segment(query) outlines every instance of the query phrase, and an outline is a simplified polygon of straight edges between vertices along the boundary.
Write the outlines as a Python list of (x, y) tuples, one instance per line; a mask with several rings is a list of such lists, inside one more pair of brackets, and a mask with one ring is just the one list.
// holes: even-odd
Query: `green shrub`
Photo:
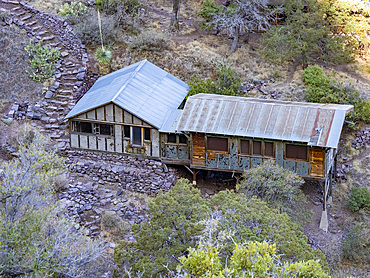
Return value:
[(209, 22), (210, 22), (214, 19), (214, 15), (219, 13), (222, 10), (223, 6), (221, 5), (216, 5), (214, 1), (215, 0), (206, 0), (201, 2), (201, 8), (199, 12), (199, 15), (205, 20), (204, 22), (200, 22), (199, 25), (202, 29), (212, 29), (212, 26), (209, 27), (205, 24)]
[(96, 51), (95, 53), (95, 57), (99, 63), (104, 64), (109, 64), (112, 58), (112, 54), (111, 50), (110, 50), (106, 48), (99, 47)]
[(353, 187), (351, 191), (350, 199), (348, 204), (350, 209), (353, 211), (357, 211), (362, 208), (366, 210), (370, 210), (370, 193), (368, 189), (366, 187), (362, 188), (357, 187)]
[(128, 46), (129, 50), (144, 51), (161, 51), (165, 50), (170, 49), (170, 41), (169, 36), (161, 32), (159, 32), (154, 29), (149, 29), (144, 31), (143, 31), (132, 39), (132, 41), (128, 43)]
[[(70, 23), (75, 25), (74, 29), (80, 38), (85, 44), (89, 44), (94, 48), (101, 44), (97, 11), (91, 9), (88, 14), (82, 16), (69, 18)], [(112, 44), (120, 39), (119, 31), (116, 25), (114, 16), (101, 14), (100, 16), (101, 20), (102, 33), (104, 44)]]
[(203, 80), (198, 76), (193, 76), (188, 84), (189, 84), (190, 89), (188, 93), (187, 97), (201, 93), (215, 94), (228, 95), (237, 95), (241, 92), (239, 90), (241, 83), (241, 78), (231, 67), (223, 65), (218, 65), (216, 72), (216, 80), (208, 79)]
[(359, 92), (351, 85), (346, 86), (336, 81), (330, 77), (324, 75), (323, 68), (317, 65), (310, 66), (305, 69), (303, 75), (303, 80), (306, 86), (306, 98), (308, 102), (325, 103), (350, 104), (354, 106), (354, 111), (351, 116), (351, 119), (355, 121), (363, 121), (369, 124), (370, 120), (370, 101), (367, 99), (363, 99), (359, 96)]
[(352, 260), (358, 262), (370, 262), (370, 246), (369, 231), (364, 223), (355, 223), (347, 232), (342, 242), (343, 257), (347, 259)]
[(87, 13), (87, 8), (83, 3), (79, 2), (71, 2), (71, 4), (65, 3), (63, 6), (59, 11), (58, 15), (61, 16), (79, 16)]
[(138, 15), (139, 11), (142, 6), (140, 0), (96, 0), (95, 3), (101, 11), (102, 11), (108, 14), (114, 14), (118, 12), (123, 12), (130, 15), (134, 16)]
[(27, 71), (32, 79), (33, 81), (40, 82), (51, 77), (55, 70), (54, 67), (58, 60), (60, 55), (60, 51), (56, 48), (49, 46), (42, 46), (40, 41), (35, 45), (28, 45), (25, 49), (30, 59), (31, 70)]

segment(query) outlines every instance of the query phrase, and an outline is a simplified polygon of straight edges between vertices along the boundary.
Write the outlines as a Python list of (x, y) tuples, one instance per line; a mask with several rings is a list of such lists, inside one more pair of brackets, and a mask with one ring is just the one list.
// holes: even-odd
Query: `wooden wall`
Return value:
[[(107, 105), (94, 109), (70, 119), (70, 121), (81, 121), (95, 123), (109, 124), (113, 125), (113, 135), (111, 136), (107, 135), (83, 134), (71, 132), (71, 147), (85, 149), (121, 153), (125, 153), (144, 154), (149, 156), (158, 157), (160, 156), (159, 134), (158, 130), (154, 128), (145, 122), (114, 104), (107, 104)], [(151, 142), (144, 142), (144, 148), (138, 148), (130, 147), (130, 140), (123, 138), (123, 125), (126, 125), (151, 128)]]
[(195, 165), (202, 166), (206, 166), (206, 161), (205, 142), (205, 135), (200, 133), (193, 133), (192, 136), (192, 164)]

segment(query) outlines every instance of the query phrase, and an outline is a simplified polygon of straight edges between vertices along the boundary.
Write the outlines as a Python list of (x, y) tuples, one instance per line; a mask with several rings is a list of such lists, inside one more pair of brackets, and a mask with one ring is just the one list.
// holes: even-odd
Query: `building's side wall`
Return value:
[[(324, 178), (331, 167), (326, 161), (331, 157), (334, 162), (334, 155), (330, 154), (334, 152), (328, 151), (325, 159), (325, 150), (321, 148), (311, 148), (307, 145), (307, 160), (299, 159), (288, 159), (286, 153), (286, 144), (292, 144), (291, 142), (273, 141), (273, 156), (253, 155), (242, 154), (241, 151), (240, 139), (253, 139), (248, 138), (244, 138), (220, 136), (215, 137), (228, 138), (228, 151), (221, 152), (208, 150), (207, 145), (207, 134), (197, 134), (193, 133), (192, 138), (191, 147), (193, 151), (192, 156), (191, 164), (193, 167), (197, 167), (217, 170), (242, 171), (261, 165), (264, 161), (271, 160), (275, 160), (277, 164), (296, 173), (300, 176), (306, 178)], [(303, 144), (297, 143), (298, 146)], [(267, 142), (271, 142), (271, 140), (267, 140)]]
[[(70, 123), (75, 122), (87, 122), (93, 124), (106, 124), (112, 126), (112, 132), (108, 135), (96, 134), (96, 130), (92, 129), (92, 133), (86, 133), (74, 131), (72, 126), (71, 133), (71, 147), (76, 148), (121, 153), (126, 153), (141, 154), (156, 157), (160, 157), (160, 143), (158, 130), (154, 128), (134, 115), (111, 103), (107, 105), (94, 109), (70, 119)], [(132, 139), (133, 137), (132, 127), (141, 128), (141, 145), (133, 145)], [(150, 128), (150, 140), (144, 140), (144, 128)], [(130, 127), (130, 133), (129, 137), (125, 136), (124, 131), (124, 127), (125, 125)]]

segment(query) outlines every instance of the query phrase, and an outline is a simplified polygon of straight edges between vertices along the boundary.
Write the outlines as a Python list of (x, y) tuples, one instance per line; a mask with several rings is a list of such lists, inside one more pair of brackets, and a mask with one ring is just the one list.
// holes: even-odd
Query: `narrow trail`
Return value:
[(67, 22), (56, 16), (36, 9), (26, 2), (14, 0), (0, 0), (0, 9), (8, 11), (11, 16), (7, 23), (9, 25), (14, 24), (25, 30), (35, 43), (41, 41), (41, 44), (56, 47), (60, 50), (61, 55), (54, 74), (55, 81), (46, 93), (42, 102), (41, 107), (36, 107), (42, 111), (41, 121), (36, 121), (41, 131), (47, 133), (53, 139), (61, 143), (60, 146), (68, 147), (68, 140), (65, 136), (65, 131), (67, 127), (67, 120), (64, 119), (67, 114), (74, 106), (79, 96), (83, 95), (86, 91), (87, 73), (87, 68), (88, 58), (85, 47), (74, 33), (72, 28)]

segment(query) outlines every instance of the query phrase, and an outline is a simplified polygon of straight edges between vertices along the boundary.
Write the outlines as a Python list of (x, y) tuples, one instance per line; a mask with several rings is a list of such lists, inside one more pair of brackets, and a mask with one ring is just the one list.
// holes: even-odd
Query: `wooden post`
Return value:
[(323, 211), (327, 210), (326, 209), (326, 181), (324, 181), (323, 183), (322, 181), (323, 193)]
[(193, 187), (196, 188), (197, 187), (196, 178), (196, 170), (195, 169), (191, 170), (193, 171)]

